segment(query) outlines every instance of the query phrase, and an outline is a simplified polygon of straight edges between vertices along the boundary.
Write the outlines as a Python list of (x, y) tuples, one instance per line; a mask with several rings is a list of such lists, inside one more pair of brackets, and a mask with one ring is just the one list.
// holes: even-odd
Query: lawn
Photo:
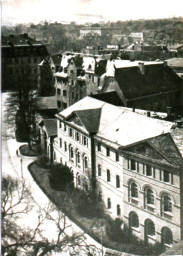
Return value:
[[(146, 247), (142, 244), (136, 242), (132, 242), (130, 238), (128, 240), (128, 235), (126, 235), (124, 231), (121, 231), (121, 234), (113, 232), (112, 229), (115, 230), (115, 227), (119, 230), (118, 226), (110, 226), (109, 223), (109, 216), (102, 215), (102, 217), (94, 216), (85, 216), (81, 215), (77, 208), (77, 201), (78, 203), (77, 197), (78, 193), (77, 190), (70, 192), (66, 192), (55, 190), (50, 186), (50, 181), (49, 179), (50, 169), (41, 167), (36, 161), (29, 165), (29, 170), (34, 179), (39, 186), (51, 201), (63, 212), (74, 222), (83, 230), (96, 240), (101, 243), (101, 234), (102, 236), (103, 244), (105, 247), (120, 251), (137, 255), (160, 255), (162, 252), (162, 247), (160, 246)], [(112, 233), (114, 237), (111, 237), (110, 233)], [(121, 236), (121, 240), (120, 242), (119, 236)], [(117, 222), (115, 223), (119, 226)], [(110, 221), (111, 224), (111, 218)]]

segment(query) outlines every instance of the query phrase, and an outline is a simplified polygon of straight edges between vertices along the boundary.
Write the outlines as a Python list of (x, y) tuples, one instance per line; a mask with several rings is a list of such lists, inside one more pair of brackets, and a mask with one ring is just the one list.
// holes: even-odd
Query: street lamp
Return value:
[(21, 168), (21, 177), (23, 180), (23, 169), (22, 164), (23, 160), (24, 159), (20, 158)]

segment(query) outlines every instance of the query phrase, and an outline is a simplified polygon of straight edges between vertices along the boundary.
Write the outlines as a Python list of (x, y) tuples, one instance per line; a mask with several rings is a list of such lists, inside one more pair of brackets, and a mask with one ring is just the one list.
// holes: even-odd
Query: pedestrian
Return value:
[(17, 158), (19, 155), (19, 153), (17, 149), (16, 152)]

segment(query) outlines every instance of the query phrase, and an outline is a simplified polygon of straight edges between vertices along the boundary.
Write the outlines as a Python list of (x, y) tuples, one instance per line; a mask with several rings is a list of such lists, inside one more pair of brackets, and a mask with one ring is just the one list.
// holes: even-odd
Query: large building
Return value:
[(36, 89), (38, 85), (38, 65), (48, 54), (46, 47), (39, 41), (31, 38), (27, 34), (13, 35), (6, 36), (2, 36), (2, 90), (14, 90), (18, 89), (23, 86), (29, 87), (31, 89)]
[(182, 174), (183, 158), (183, 133), (181, 128), (177, 128), (174, 123), (151, 118), (143, 115), (144, 111), (139, 114), (127, 108), (114, 106), (99, 100), (89, 97), (88, 96), (56, 115), (57, 119), (57, 137), (54, 141), (54, 157), (55, 161), (60, 162), (66, 165), (73, 171), (75, 186), (84, 190), (95, 189), (98, 195), (102, 197), (106, 210), (114, 219), (118, 218), (122, 219), (124, 224), (123, 228), (129, 228), (134, 236), (143, 241), (149, 244), (162, 243), (167, 247), (171, 247), (173, 243), (179, 242), (183, 237), (183, 186)]
[(106, 72), (101, 78), (100, 90), (102, 93), (107, 92), (116, 91), (120, 97), (123, 102), (124, 106), (154, 111), (167, 112), (167, 106), (171, 108), (173, 112), (179, 113), (183, 111), (182, 98), (182, 80), (167, 64), (167, 62), (134, 61), (124, 60), (112, 60), (107, 62)]

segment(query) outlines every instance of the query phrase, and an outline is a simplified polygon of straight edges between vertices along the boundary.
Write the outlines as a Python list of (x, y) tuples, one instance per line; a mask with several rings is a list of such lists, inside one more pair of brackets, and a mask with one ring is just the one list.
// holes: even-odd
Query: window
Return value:
[(63, 96), (67, 96), (67, 91), (65, 90), (63, 90)]
[(77, 184), (80, 186), (81, 183), (80, 176), (79, 174), (77, 177)]
[(138, 216), (135, 212), (131, 212), (129, 215), (129, 227), (132, 228), (138, 228), (139, 226), (139, 220)]
[(61, 95), (61, 90), (59, 89), (57, 89), (57, 95)]
[(67, 144), (68, 143), (64, 142), (64, 150), (66, 153), (67, 149)]
[(165, 212), (173, 213), (172, 212), (172, 201), (170, 196), (166, 194), (165, 193), (162, 197), (162, 213)]
[(153, 236), (155, 236), (155, 228), (154, 224), (151, 220), (147, 220), (145, 223), (145, 227), (146, 235)]
[(83, 137), (83, 144), (86, 145), (87, 145), (87, 139), (84, 135)]
[(110, 148), (108, 146), (106, 149), (106, 156), (110, 156)]
[(152, 170), (151, 166), (147, 165), (146, 166), (146, 175), (148, 176), (152, 176)]
[(76, 156), (76, 164), (80, 164), (80, 153), (81, 152), (77, 151)]
[(73, 74), (73, 70), (70, 70), (70, 73)]
[(116, 153), (116, 162), (120, 161), (119, 160), (119, 155), (117, 151)]
[(59, 128), (62, 128), (62, 123), (63, 122), (59, 121)]
[(169, 183), (170, 181), (170, 173), (169, 172), (164, 170), (164, 180), (162, 181)]
[(72, 128), (69, 128), (69, 136), (72, 137), (73, 136), (73, 132)]
[(119, 175), (116, 175), (116, 188), (120, 188), (120, 179)]
[(74, 83), (74, 80), (71, 80), (71, 84), (73, 87)]
[(163, 227), (161, 233), (161, 238), (162, 244), (167, 245), (172, 245), (173, 243), (173, 238), (172, 233), (170, 229), (166, 227)]
[(59, 140), (60, 144), (60, 149), (62, 146), (62, 139), (60, 138)]
[(64, 126), (64, 131), (67, 131), (67, 127), (65, 123)]
[(69, 151), (70, 160), (71, 159), (75, 158), (74, 157), (74, 153), (73, 148), (70, 144)]
[(85, 154), (83, 163), (84, 165), (84, 169), (87, 169), (88, 167), (88, 159), (86, 155)]
[(110, 182), (111, 180), (110, 171), (111, 170), (107, 169), (107, 182)]
[(145, 192), (146, 202), (147, 205), (154, 205), (154, 196), (153, 191), (149, 188), (147, 188)]
[(117, 216), (120, 216), (121, 214), (121, 209), (119, 203), (117, 206)]
[(107, 209), (111, 209), (111, 201), (109, 197), (107, 200)]
[(131, 160), (131, 170), (136, 170), (136, 164), (134, 160), (132, 158)]
[(67, 107), (67, 103), (63, 103), (63, 109), (66, 109)]
[(80, 139), (80, 135), (77, 131), (76, 133), (76, 139), (79, 143)]
[(99, 163), (98, 168), (98, 176), (101, 176), (101, 165)]
[(61, 108), (61, 101), (57, 101), (58, 108)]
[(138, 188), (136, 183), (134, 182), (133, 181), (130, 185), (130, 198), (138, 198)]
[(98, 142), (97, 146), (98, 152), (101, 152), (101, 143)]

